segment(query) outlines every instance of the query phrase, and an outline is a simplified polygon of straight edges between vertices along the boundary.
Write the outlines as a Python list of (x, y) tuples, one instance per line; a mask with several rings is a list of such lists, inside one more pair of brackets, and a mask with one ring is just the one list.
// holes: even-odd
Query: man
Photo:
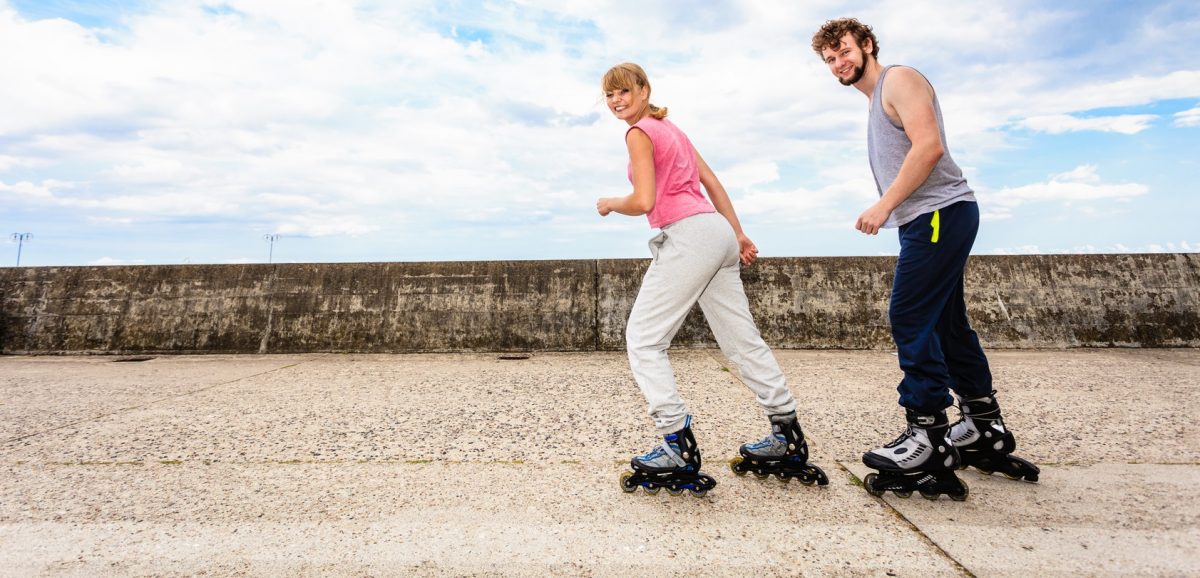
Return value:
[[(864, 454), (863, 463), (881, 472), (865, 479), (867, 491), (877, 496), (888, 490), (905, 497), (915, 490), (931, 500), (944, 493), (956, 500), (966, 499), (968, 488), (952, 471), (961, 465), (974, 466), (987, 473), (998, 471), (1015, 478), (1037, 481), (1038, 467), (1010, 454), (1016, 448), (1013, 436), (1004, 426), (996, 399), (987, 359), (967, 319), (963, 288), (964, 268), (978, 229), (979, 213), (974, 194), (948, 151), (936, 92), (924, 76), (911, 67), (881, 65), (877, 59), (880, 46), (871, 28), (850, 17), (827, 22), (813, 37), (812, 47), (843, 85), (858, 88), (869, 100), (868, 156), (881, 198), (857, 218), (856, 229), (873, 236), (882, 228), (899, 228), (900, 246), (888, 315), (904, 376), (898, 387), (900, 405), (906, 408), (907, 430), (892, 443)], [(951, 427), (944, 410), (954, 404), (951, 389), (961, 398), (962, 418)]]

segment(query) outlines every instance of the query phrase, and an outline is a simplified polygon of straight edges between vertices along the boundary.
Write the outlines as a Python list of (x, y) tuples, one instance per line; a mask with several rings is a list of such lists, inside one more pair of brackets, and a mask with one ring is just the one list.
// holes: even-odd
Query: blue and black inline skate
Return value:
[(677, 496), (686, 491), (697, 497), (701, 497), (716, 485), (716, 481), (700, 470), (702, 462), (700, 452), (691, 429), (691, 416), (687, 416), (683, 429), (676, 432), (665, 435), (662, 443), (646, 454), (635, 457), (631, 460), (632, 471), (626, 472), (620, 478), (621, 487), (626, 492), (634, 492), (640, 487), (650, 494), (655, 494), (665, 487), (670, 495)]
[(742, 476), (749, 472), (761, 479), (774, 475), (784, 482), (788, 482), (793, 478), (799, 479), (804, 485), (827, 485), (829, 480), (824, 471), (816, 465), (808, 462), (808, 447), (795, 412), (789, 414), (769, 415), (772, 431), (759, 442), (743, 444), (739, 449), (740, 456), (730, 460), (730, 467), (735, 474)]
[(950, 427), (944, 411), (929, 415), (923, 415), (906, 409), (907, 427), (898, 438), (883, 447), (865, 453), (862, 458), (865, 465), (879, 471), (867, 475), (864, 481), (866, 491), (874, 496), (879, 496), (888, 491), (907, 499), (915, 490), (926, 498), (934, 501), (944, 494), (956, 501), (966, 500), (970, 488), (954, 473), (962, 461), (958, 452), (947, 436)]
[(974, 467), (986, 475), (998, 471), (1011, 479), (1037, 483), (1040, 470), (1037, 466), (1022, 458), (1011, 455), (1016, 447), (1014, 435), (1005, 427), (994, 391), (987, 396), (960, 400), (961, 419), (951, 426), (949, 437), (963, 459), (959, 468)]

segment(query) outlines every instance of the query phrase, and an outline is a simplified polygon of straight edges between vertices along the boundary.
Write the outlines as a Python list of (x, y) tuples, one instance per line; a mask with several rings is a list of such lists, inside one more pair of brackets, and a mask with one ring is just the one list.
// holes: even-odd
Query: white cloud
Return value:
[(1056, 134), (1085, 131), (1113, 132), (1129, 135), (1136, 134), (1149, 128), (1154, 120), (1159, 118), (1155, 115), (1126, 115), (1080, 118), (1069, 115), (1049, 115), (1026, 118), (1016, 124), (1020, 127), (1035, 131)]
[(54, 199), (55, 195), (50, 189), (51, 185), (47, 183), (36, 185), (27, 181), (23, 181), (9, 185), (0, 180), (0, 198), (4, 198), (12, 202), (39, 202)]
[(1196, 242), (1173, 242), (1149, 243), (1132, 247), (1121, 243), (1105, 246), (1098, 246), (1091, 244), (1079, 245), (1043, 250), (1037, 245), (1023, 245), (1008, 247), (995, 248), (991, 250), (991, 254), (1002, 255), (1058, 254), (1098, 254), (1121, 253), (1187, 253), (1200, 251), (1200, 243)]
[[(103, 34), (62, 19), (30, 21), (0, 0), (0, 53), (22, 55), (0, 60), (0, 78), (21, 90), (0, 90), (0, 197), (51, 221), (120, 228), (133, 236), (144, 223), (217, 222), (254, 235), (275, 231), (298, 237), (387, 237), (397, 244), (444, 235), (481, 257), (499, 256), (497, 239), (535, 238), (541, 230), (584, 246), (644, 235), (645, 220), (594, 216), (594, 198), (628, 193), (622, 123), (611, 118), (599, 97), (598, 77), (610, 65), (627, 59), (643, 63), (652, 77), (655, 100), (666, 105), (719, 176), (747, 220), (784, 231), (826, 223), (843, 226), (878, 197), (865, 156), (865, 98), (854, 89), (839, 86), (807, 45), (819, 23), (853, 8), (844, 3), (719, 2), (658, 6), (630, 27), (624, 4), (610, 0), (447, 3), (430, 0), (296, 3), (232, 0), (215, 12), (205, 0), (148, 4)], [(885, 62), (911, 62), (930, 74), (939, 92), (954, 157), (969, 168), (972, 185), (989, 179), (988, 153), (1019, 147), (1029, 135), (1008, 133), (1017, 124), (1036, 132), (1103, 130), (1140, 134), (1155, 118), (1137, 114), (1095, 116), (1093, 109), (1144, 104), (1167, 98), (1200, 98), (1200, 72), (1187, 65), (1111, 70), (1064, 83), (1062, 70), (1076, 63), (1069, 58), (1010, 49), (1014, 46), (1041, 46), (1075, 24), (1086, 6), (1046, 9), (1031, 2), (997, 6), (941, 0), (917, 4), (886, 1), (859, 12), (881, 35)], [(1000, 221), (1018, 214), (1023, 204), (1045, 201), (1087, 203), (1093, 215), (1146, 193), (1145, 185), (1105, 183), (1086, 164), (1077, 174), (993, 192), (983, 218)], [(1132, 27), (1120, 46), (1144, 44), (1144, 29)], [(1196, 112), (1175, 114), (1175, 126), (1194, 126)], [(537, 256), (552, 256), (553, 243), (542, 242)]]
[(18, 158), (6, 155), (0, 155), (0, 174), (8, 170), (13, 167), (17, 166), (22, 162)]
[(344, 235), (357, 236), (380, 230), (381, 226), (373, 223), (362, 217), (337, 215), (306, 214), (302, 215), (287, 216), (274, 228), (274, 232), (287, 236), (291, 235), (317, 237), (324, 237)]
[(1037, 245), (1022, 245), (1008, 248), (996, 248), (992, 250), (992, 254), (1001, 255), (1018, 255), (1041, 254), (1042, 252)]
[(1179, 112), (1174, 115), (1173, 125), (1179, 127), (1200, 127), (1200, 105), (1191, 109)]
[(1100, 183), (1100, 178), (1098, 174), (1098, 167), (1095, 165), (1081, 165), (1072, 170), (1050, 176), (1050, 181), (1063, 182), (1070, 182), (1096, 184)]
[(1150, 191), (1148, 186), (1137, 183), (1110, 184), (1101, 182), (1095, 165), (1081, 165), (1073, 170), (1053, 175), (1047, 181), (1016, 187), (1009, 187), (994, 191), (981, 192), (989, 205), (993, 205), (1002, 218), (1017, 207), (1030, 203), (1056, 202), (1061, 203), (1082, 203), (1100, 201), (1125, 201), (1145, 195)]
[(89, 265), (100, 266), (136, 265), (141, 264), (145, 264), (145, 260), (126, 260), (113, 258), (108, 256), (103, 256), (88, 263)]
[(777, 162), (751, 160), (723, 170), (717, 177), (725, 187), (750, 187), (779, 181), (779, 172)]

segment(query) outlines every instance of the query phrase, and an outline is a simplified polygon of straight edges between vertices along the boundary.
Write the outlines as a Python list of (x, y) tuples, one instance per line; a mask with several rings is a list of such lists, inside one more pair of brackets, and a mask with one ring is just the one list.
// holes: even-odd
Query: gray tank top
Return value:
[[(941, 111), (935, 91), (933, 103), (944, 152), (928, 177), (912, 194), (893, 211), (883, 227), (892, 228), (901, 226), (921, 215), (950, 205), (960, 201), (976, 201), (974, 193), (967, 183), (958, 165), (952, 160), (946, 139)], [(895, 179), (912, 144), (902, 128), (895, 125), (887, 115), (882, 104), (881, 94), (887, 72), (895, 66), (886, 66), (881, 73), (872, 96), (868, 127), (868, 156), (880, 197)]]

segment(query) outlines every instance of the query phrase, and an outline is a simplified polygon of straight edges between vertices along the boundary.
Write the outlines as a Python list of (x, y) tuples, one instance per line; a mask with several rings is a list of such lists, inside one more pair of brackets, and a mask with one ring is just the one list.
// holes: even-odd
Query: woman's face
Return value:
[(648, 107), (648, 90), (644, 87), (639, 87), (632, 89), (617, 88), (605, 93), (607, 105), (614, 116), (630, 124), (634, 124), (643, 117)]

